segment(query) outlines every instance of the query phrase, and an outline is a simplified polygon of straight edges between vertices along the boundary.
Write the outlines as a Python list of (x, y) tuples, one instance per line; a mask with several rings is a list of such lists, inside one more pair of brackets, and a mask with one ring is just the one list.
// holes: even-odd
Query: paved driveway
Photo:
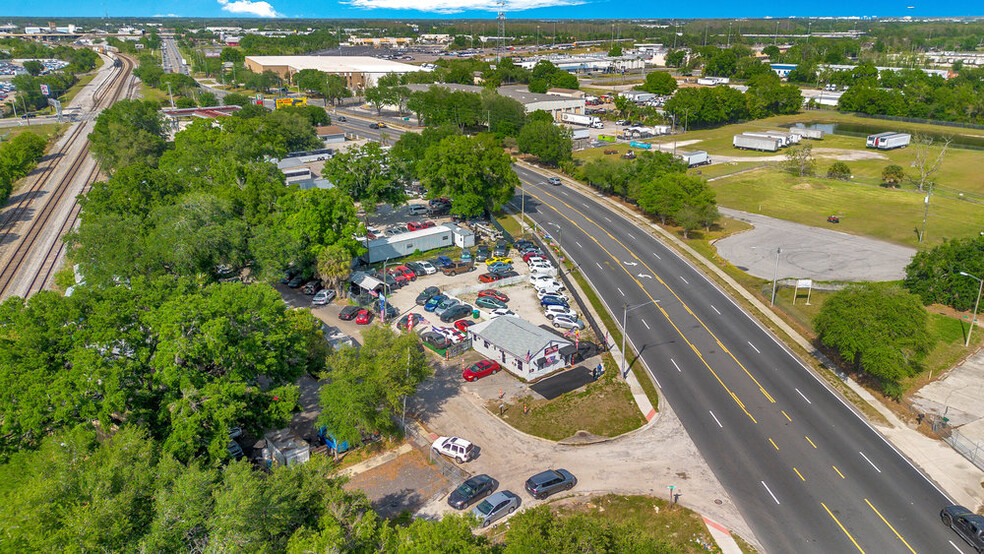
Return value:
[(777, 272), (779, 278), (808, 278), (820, 281), (881, 281), (900, 280), (904, 275), (904, 269), (915, 253), (914, 249), (874, 239), (852, 235), (831, 229), (810, 226), (720, 207), (722, 215), (753, 224), (754, 229), (715, 242), (717, 253), (740, 269), (759, 278), (772, 279), (776, 266), (776, 248), (781, 247)]
[[(482, 398), (473, 390), (474, 384), (462, 384), (457, 366), (445, 366), (438, 370), (413, 400), (412, 411), (431, 434), (461, 436), (477, 445), (481, 450), (477, 458), (460, 466), (471, 474), (486, 473), (500, 482), (499, 490), (510, 490), (521, 496), (523, 508), (541, 504), (524, 491), (523, 484), (528, 477), (547, 468), (566, 468), (578, 478), (578, 485), (570, 492), (562, 495), (596, 492), (609, 492), (667, 497), (670, 484), (681, 494), (679, 502), (715, 520), (749, 540), (754, 538), (728, 495), (719, 483), (671, 409), (663, 404), (660, 414), (643, 428), (609, 441), (588, 445), (562, 445), (519, 432), (485, 410)], [(442, 496), (426, 504), (416, 514), (423, 517), (437, 517), (452, 510)]]

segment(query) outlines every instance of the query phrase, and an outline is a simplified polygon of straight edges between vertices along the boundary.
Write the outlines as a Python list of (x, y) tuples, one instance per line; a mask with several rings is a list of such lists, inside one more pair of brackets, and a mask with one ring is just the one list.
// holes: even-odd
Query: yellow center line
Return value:
[(866, 497), (865, 501), (869, 506), (895, 534), (912, 553), (916, 554), (916, 552), (909, 544), (896, 530), (882, 515), (871, 503)]
[(832, 465), (832, 467), (842, 479), (846, 479), (844, 475), (839, 471), (839, 469)]
[(669, 315), (636, 277), (631, 274), (619, 260), (592, 235), (578, 224), (569, 218), (554, 207), (547, 203), (533, 193), (527, 193), (555, 211), (559, 216), (564, 218), (581, 231), (594, 242), (600, 248), (615, 261), (618, 265), (638, 286), (676, 331), (681, 338), (687, 343), (706, 367), (725, 390), (735, 401), (742, 410), (755, 424), (757, 421), (748, 411), (744, 405), (723, 381), (704, 358), (699, 350), (687, 338), (682, 331), (673, 321)]
[(774, 439), (769, 438), (769, 442), (774, 446), (777, 451), (779, 450), (779, 448), (773, 440)]
[[(595, 225), (621, 246), (636, 260), (644, 267), (653, 274), (654, 278), (662, 284), (678, 301), (684, 307), (688, 313), (694, 317), (705, 330), (718, 344), (752, 380), (756, 384), (763, 395), (772, 403), (776, 403), (776, 401), (748, 370), (705, 324), (661, 277), (643, 260), (638, 256), (621, 241), (579, 210), (558, 197), (547, 191), (542, 191), (546, 194), (580, 215), (587, 221)], [(550, 207), (573, 224), (574, 222), (562, 214), (555, 207)], [(531, 182), (523, 180), (524, 183), (534, 186)], [(534, 194), (530, 193), (536, 199), (543, 201)], [(587, 232), (581, 229), (586, 234)]]
[(840, 522), (823, 502), (821, 502), (821, 506), (825, 509), (830, 516), (837, 524), (844, 533), (851, 541), (855, 546), (862, 554), (865, 552), (853, 537)]
[(781, 410), (781, 412), (787, 419), (787, 420), (791, 422), (792, 421), (790, 417), (785, 411)]
[(793, 467), (793, 469), (800, 478), (801, 480), (805, 482), (805, 478), (802, 475), (798, 470), (797, 468)]
[(806, 440), (816, 449), (817, 447), (813, 442), (808, 436), (805, 436)]

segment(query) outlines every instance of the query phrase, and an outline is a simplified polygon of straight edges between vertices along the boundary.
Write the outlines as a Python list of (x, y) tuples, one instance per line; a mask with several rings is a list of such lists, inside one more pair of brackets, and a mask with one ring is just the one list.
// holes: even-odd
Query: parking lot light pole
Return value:
[(969, 277), (979, 282), (979, 291), (975, 302), (974, 309), (971, 315), (970, 328), (969, 328), (965, 342), (965, 347), (969, 347), (971, 333), (975, 325), (982, 291), (984, 291), (984, 280), (968, 273), (962, 271), (958, 273), (963, 276)]
[(627, 376), (628, 371), (626, 351), (626, 339), (627, 333), (626, 329), (627, 317), (627, 313), (634, 310), (651, 304), (655, 304), (659, 302), (658, 298), (633, 306), (626, 304), (623, 305), (622, 336), (623, 334), (621, 350), (622, 362), (622, 367), (621, 371), (623, 379)]

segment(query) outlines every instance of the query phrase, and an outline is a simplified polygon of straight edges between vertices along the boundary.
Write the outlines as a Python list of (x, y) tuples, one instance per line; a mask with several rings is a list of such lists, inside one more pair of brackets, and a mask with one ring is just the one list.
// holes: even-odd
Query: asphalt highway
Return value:
[[(705, 276), (643, 229), (645, 220), (632, 221), (568, 185), (550, 186), (539, 173), (515, 166), (526, 192), (525, 213), (559, 241), (571, 260), (597, 290), (620, 324), (627, 305), (626, 335), (654, 377), (660, 389), (767, 551), (779, 553), (833, 552), (969, 552), (969, 547), (939, 522), (939, 509), (952, 502), (766, 330)], [(677, 491), (685, 503), (688, 483), (682, 479)]]

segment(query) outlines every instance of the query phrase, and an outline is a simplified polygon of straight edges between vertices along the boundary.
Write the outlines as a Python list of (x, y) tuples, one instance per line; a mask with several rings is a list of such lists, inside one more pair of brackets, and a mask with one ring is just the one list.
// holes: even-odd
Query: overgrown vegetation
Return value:
[(19, 179), (29, 174), (43, 157), (47, 142), (44, 138), (32, 132), (24, 132), (15, 136), (8, 142), (0, 144), (0, 205), (4, 205), (12, 192), (13, 184)]

